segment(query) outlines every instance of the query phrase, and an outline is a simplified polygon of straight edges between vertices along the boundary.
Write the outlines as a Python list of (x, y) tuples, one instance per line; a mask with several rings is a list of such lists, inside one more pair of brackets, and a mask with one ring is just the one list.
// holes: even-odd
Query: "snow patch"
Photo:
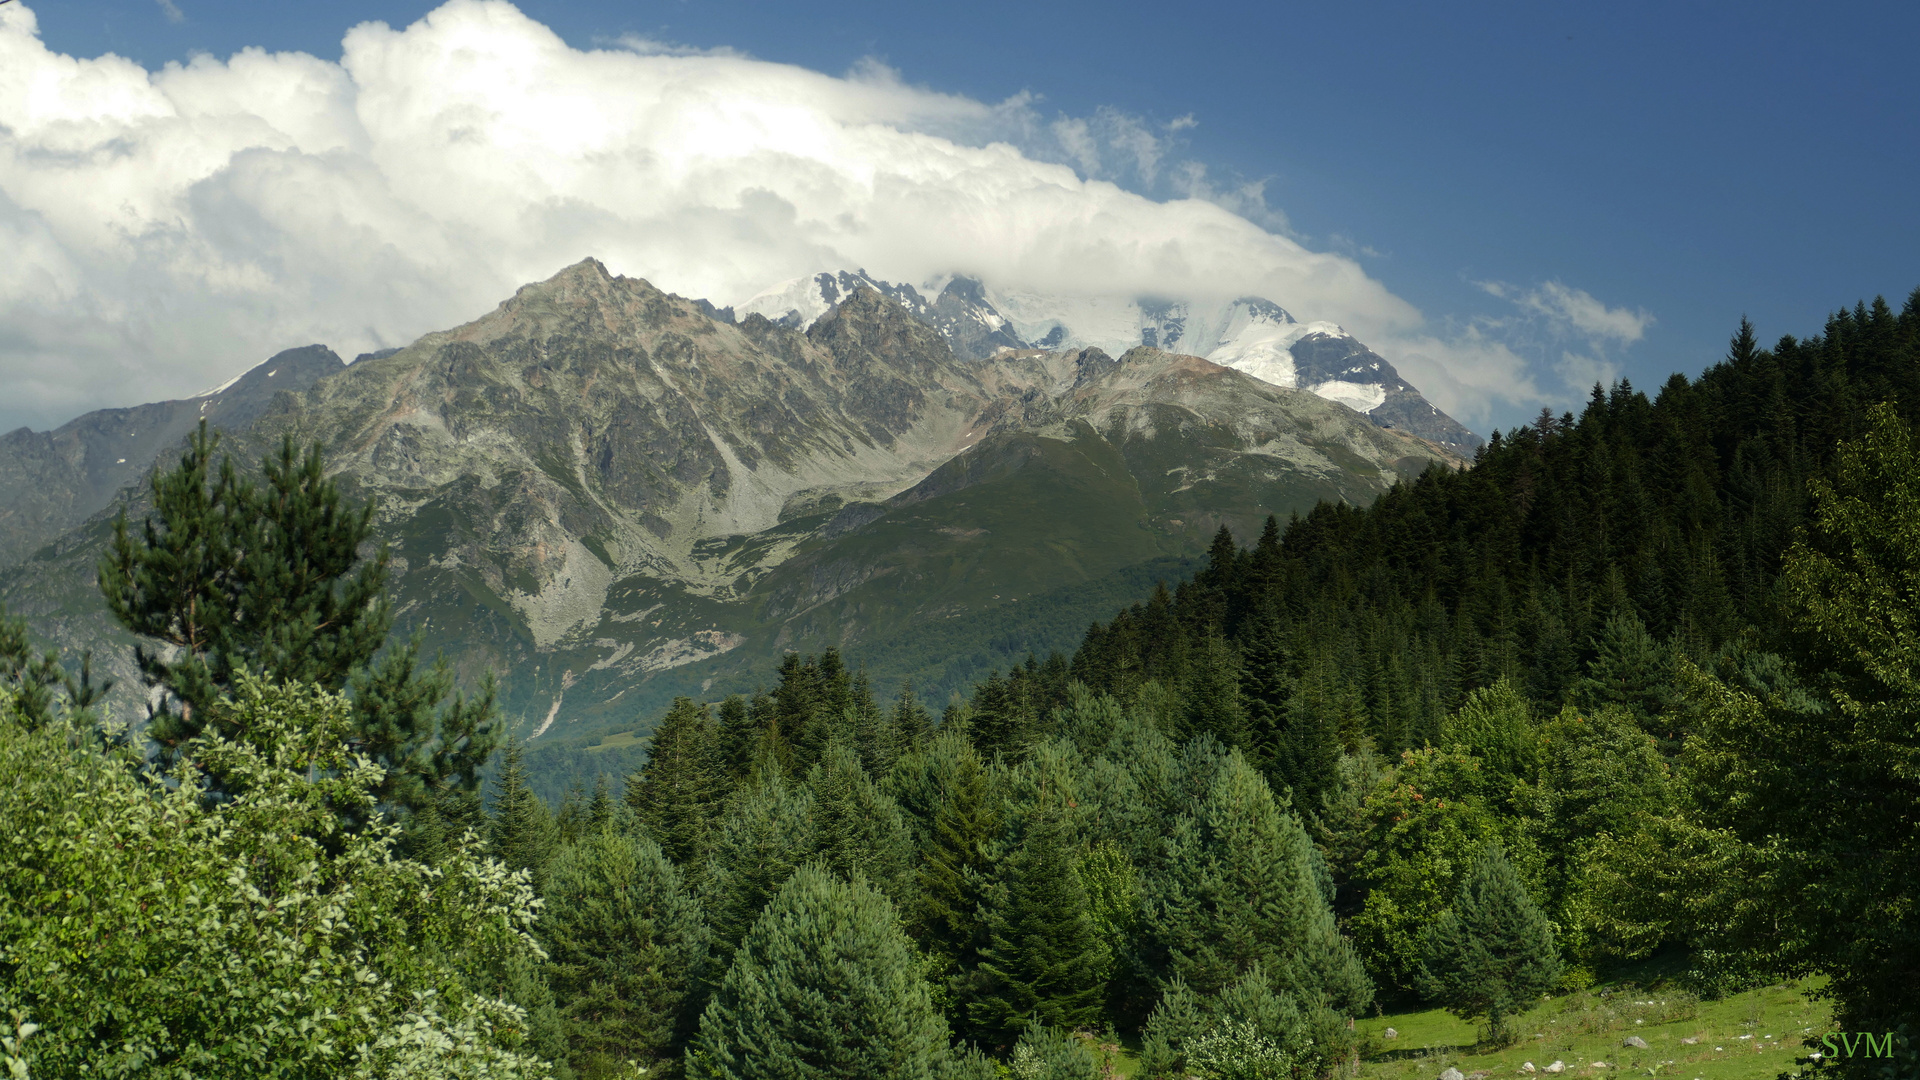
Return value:
[(1318, 396), (1339, 403), (1365, 415), (1385, 402), (1386, 390), (1382, 385), (1330, 380), (1307, 388)]

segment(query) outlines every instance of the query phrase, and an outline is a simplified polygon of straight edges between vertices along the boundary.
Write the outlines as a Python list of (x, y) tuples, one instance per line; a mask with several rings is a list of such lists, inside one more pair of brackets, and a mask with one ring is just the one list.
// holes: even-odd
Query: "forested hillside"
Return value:
[(787, 654), (759, 694), (677, 702), (643, 724), (644, 764), (546, 800), (486, 694), (455, 695), (451, 675), (390, 644), (385, 559), (355, 560), (373, 524), (287, 439), (261, 487), (213, 466), (213, 443), (155, 486), (155, 523), (121, 531), (100, 576), (116, 618), (156, 645), (139, 659), (157, 714), (138, 737), (97, 722), (93, 689), (7, 631), (0, 756), (0, 1006), (44, 1028), (3, 1049), (33, 1075), (294, 1076), (864, 1077), (1095, 1080), (1120, 1064), (1157, 1080), (1349, 1076), (1363, 1043), (1352, 1021), (1379, 1008), (1424, 1001), (1476, 1022), (1488, 1047), (1529, 1037), (1512, 1018), (1656, 953), (1686, 992), (1708, 998), (1801, 976), (1824, 975), (1839, 1030), (1885, 1037), (1886, 1054), (1806, 1060), (1809, 1069), (1865, 1078), (1920, 1076), (1914, 982), (1920, 963), (1920, 292), (1897, 314), (1881, 302), (1836, 314), (1820, 336), (1761, 348), (1743, 324), (1725, 361), (1650, 398), (1622, 383), (1571, 413), (1495, 436), (1466, 470), (1435, 467), (1363, 509), (1329, 503), (1253, 539), (1222, 531), (1196, 574), (1089, 628), (1080, 648), (994, 673), (948, 703), (874, 694), (870, 675), (834, 650)]

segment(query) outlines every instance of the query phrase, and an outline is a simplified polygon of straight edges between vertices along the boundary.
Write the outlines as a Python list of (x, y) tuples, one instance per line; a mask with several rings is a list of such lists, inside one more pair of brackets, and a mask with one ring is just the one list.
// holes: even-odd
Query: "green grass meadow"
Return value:
[[(1363, 1036), (1361, 1080), (1434, 1080), (1449, 1066), (1472, 1078), (1546, 1077), (1545, 1068), (1558, 1059), (1566, 1064), (1561, 1079), (1644, 1076), (1693, 1080), (1772, 1080), (1814, 1049), (1830, 1025), (1830, 1006), (1812, 995), (1819, 983), (1807, 982), (1761, 988), (1706, 1002), (1676, 988), (1645, 990), (1623, 983), (1550, 998), (1513, 1022), (1519, 1041), (1505, 1048), (1478, 1046), (1480, 1028), (1439, 1009), (1387, 1013), (1358, 1022)], [(1622, 1045), (1624, 1038), (1637, 1035), (1649, 1045), (1645, 1050)], [(1388, 1028), (1397, 1029), (1397, 1038), (1384, 1037)], [(1530, 1061), (1538, 1072), (1525, 1071)]]

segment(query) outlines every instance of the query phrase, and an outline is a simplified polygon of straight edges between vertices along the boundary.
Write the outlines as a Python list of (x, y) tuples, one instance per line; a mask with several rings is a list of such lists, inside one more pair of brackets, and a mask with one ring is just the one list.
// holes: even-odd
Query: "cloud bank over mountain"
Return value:
[[(0, 407), (0, 423), (50, 424), (89, 408), (193, 393), (282, 348), (319, 341), (350, 357), (478, 316), (511, 290), (587, 255), (674, 292), (735, 304), (783, 279), (828, 268), (863, 267), (885, 279), (917, 282), (954, 272), (1054, 295), (1268, 296), (1304, 319), (1334, 320), (1379, 350), (1444, 410), (1483, 425), (1493, 401), (1522, 405), (1560, 392), (1536, 386), (1529, 363), (1483, 326), (1441, 330), (1347, 256), (1311, 250), (1275, 229), (1283, 219), (1247, 206), (1248, 191), (1215, 193), (1195, 168), (1166, 160), (1166, 137), (1120, 115), (1042, 120), (1024, 95), (995, 105), (915, 87), (878, 64), (837, 77), (729, 53), (688, 52), (639, 41), (583, 52), (503, 1), (453, 0), (404, 30), (369, 22), (347, 31), (339, 61), (255, 50), (148, 70), (119, 57), (73, 58), (47, 48), (25, 1), (0, 6), (0, 251), (0, 371), (15, 391)], [(1186, 170), (1194, 197), (1158, 201), (1099, 178), (1105, 160), (1145, 173)], [(1576, 290), (1537, 295), (1617, 340), (1638, 330)]]

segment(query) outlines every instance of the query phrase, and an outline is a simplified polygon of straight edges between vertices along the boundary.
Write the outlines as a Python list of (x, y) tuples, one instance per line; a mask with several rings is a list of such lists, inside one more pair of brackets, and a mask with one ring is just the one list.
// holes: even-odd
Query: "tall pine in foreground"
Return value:
[(626, 800), (640, 823), (675, 863), (698, 874), (709, 834), (727, 791), (727, 766), (721, 746), (722, 729), (706, 705), (679, 696), (653, 734), (647, 762), (635, 776), (629, 778)]
[(687, 1062), (688, 1075), (703, 1080), (841, 1080), (852, 1076), (877, 1080), (929, 1080), (942, 1074), (949, 1056), (946, 1025), (933, 1005), (916, 953), (899, 926), (892, 904), (864, 881), (843, 882), (819, 866), (807, 866), (793, 875), (746, 936), (704, 1014)]
[(1430, 927), (1424, 939), (1419, 990), (1463, 1019), (1487, 1018), (1489, 1040), (1501, 1042), (1507, 1035), (1507, 1019), (1528, 1007), (1555, 984), (1560, 972), (1560, 959), (1549, 922), (1532, 900), (1498, 844), (1489, 844), (1457, 891), (1452, 908)]
[(152, 512), (136, 533), (122, 512), (97, 576), (108, 609), (127, 630), (158, 645), (137, 644), (136, 662), (148, 686), (160, 690), (146, 733), (167, 755), (219, 719), (216, 704), (241, 674), (353, 691), (353, 747), (386, 770), (375, 798), (387, 808), (418, 811), (478, 788), (478, 773), (494, 749), (492, 688), (473, 701), (454, 696), (452, 678), (444, 664), (420, 671), (417, 643), (393, 649), (377, 660), (393, 623), (392, 607), (383, 594), (390, 560), (385, 546), (363, 561), (359, 549), (372, 538), (373, 505), (352, 506), (327, 476), (318, 445), (299, 453), (290, 435), (262, 463), (262, 483), (242, 475), (228, 456), (213, 462), (220, 439), (202, 423), (175, 469), (151, 475)]
[(582, 1078), (629, 1075), (627, 1062), (638, 1062), (664, 1076), (678, 1076), (679, 1054), (693, 1030), (693, 995), (706, 974), (707, 937), (697, 904), (686, 890), (679, 871), (652, 840), (600, 829), (561, 851), (552, 862), (545, 892), (546, 908), (541, 928), (549, 956), (549, 976), (567, 1023), (568, 1062)]
[(1105, 977), (1109, 960), (1106, 943), (1098, 933), (1067, 825), (1059, 808), (1043, 805), (1030, 812), (1021, 844), (1008, 860), (986, 921), (988, 941), (974, 979), (968, 1012), (971, 1034), (993, 1047), (1011, 1044), (1030, 1020), (1068, 1029), (1097, 1027), (1105, 996)]

